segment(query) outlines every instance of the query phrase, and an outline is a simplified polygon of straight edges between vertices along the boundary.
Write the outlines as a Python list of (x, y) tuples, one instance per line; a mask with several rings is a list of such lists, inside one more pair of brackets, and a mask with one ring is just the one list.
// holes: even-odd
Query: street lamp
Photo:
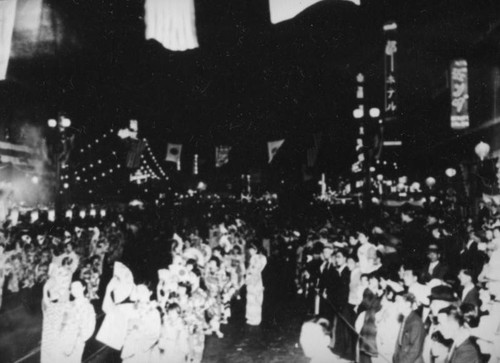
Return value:
[(61, 170), (65, 168), (65, 164), (69, 156), (72, 145), (72, 137), (68, 134), (67, 129), (71, 127), (71, 120), (63, 114), (60, 114), (57, 119), (49, 119), (47, 122), (49, 128), (55, 131), (54, 140), (54, 154), (56, 169), (55, 194), (55, 212), (57, 218), (62, 218), (64, 212), (63, 208), (64, 204), (61, 197), (62, 191), (62, 186), (65, 190), (69, 188), (68, 182), (62, 183), (62, 179)]
[(365, 190), (364, 195), (364, 199), (367, 206), (370, 199), (370, 192), (371, 172), (375, 171), (371, 165), (371, 156), (369, 144), (369, 138), (370, 136), (368, 131), (370, 127), (369, 119), (378, 119), (381, 113), (379, 108), (370, 108), (368, 112), (368, 117), (366, 117), (363, 106), (359, 106), (359, 107), (353, 110), (353, 117), (360, 121), (360, 137), (363, 136), (364, 156), (364, 177), (365, 179), (364, 184)]

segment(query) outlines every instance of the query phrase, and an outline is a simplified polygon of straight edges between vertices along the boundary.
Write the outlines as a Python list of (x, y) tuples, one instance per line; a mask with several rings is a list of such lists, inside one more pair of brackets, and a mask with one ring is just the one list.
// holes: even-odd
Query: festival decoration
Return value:
[(452, 168), (448, 168), (445, 170), (445, 174), (450, 178), (454, 177), (455, 176), (457, 172), (456, 169)]
[(468, 100), (469, 97), (468, 92), (468, 74), (467, 61), (462, 59), (452, 61), (450, 68), (451, 77), (451, 128), (455, 130), (460, 130), (469, 127)]
[(176, 144), (168, 143), (167, 148), (167, 152), (165, 160), (169, 162), (173, 162), (177, 164), (177, 170), (180, 170), (181, 160), (182, 144)]
[(385, 87), (385, 93), (384, 104), (385, 102), (384, 115), (385, 121), (391, 121), (396, 119), (398, 110), (396, 82), (396, 54), (398, 50), (396, 36), (397, 24), (393, 22), (390, 22), (385, 24), (383, 28), (386, 39), (384, 57)]
[(216, 168), (219, 168), (225, 165), (229, 162), (229, 154), (231, 150), (231, 146), (222, 146), (222, 145), (216, 147), (216, 158), (215, 156), (216, 164)]
[(428, 187), (431, 188), (436, 184), (436, 179), (432, 177), (428, 177), (425, 182)]
[(146, 0), (145, 6), (146, 39), (155, 39), (166, 48), (175, 51), (183, 51), (198, 47), (195, 19), (195, 7), (194, 0)]
[[(270, 15), (271, 21), (274, 24), (288, 20), (293, 18), (299, 14), (306, 9), (323, 0), (269, 0)], [(345, 0), (355, 4), (356, 5), (360, 5), (360, 0)]]
[(280, 140), (272, 141), (268, 142), (268, 158), (269, 156), (268, 162), (271, 163), (273, 159), (285, 141), (286, 140), (282, 139)]
[(17, 0), (4, 0), (0, 2), (0, 80), (5, 80), (11, 51), (12, 36), (14, 28)]
[(476, 155), (480, 158), (481, 161), (483, 161), (490, 151), (490, 147), (489, 144), (486, 143), (482, 141), (476, 145), (475, 150)]

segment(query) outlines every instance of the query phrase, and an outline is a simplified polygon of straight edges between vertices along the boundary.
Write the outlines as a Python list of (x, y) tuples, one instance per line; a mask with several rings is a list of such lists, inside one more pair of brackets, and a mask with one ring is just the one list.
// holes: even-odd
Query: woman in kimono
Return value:
[(122, 350), (121, 356), (123, 363), (147, 363), (154, 360), (154, 348), (160, 337), (161, 323), (160, 313), (156, 308), (156, 304), (150, 301), (151, 291), (144, 285), (137, 285), (135, 296), (136, 301), (130, 312), (128, 321), (127, 332)]
[(207, 331), (207, 335), (214, 333), (220, 338), (222, 338), (224, 334), (220, 331), (220, 327), (223, 311), (222, 294), (223, 280), (222, 275), (223, 271), (220, 260), (214, 256), (209, 261), (206, 267), (205, 278), (205, 282), (209, 295), (209, 307), (208, 311), (210, 328)]
[(205, 313), (208, 306), (208, 295), (206, 291), (200, 287), (200, 277), (199, 272), (195, 272), (196, 277), (193, 278), (191, 282), (191, 292), (187, 308), (184, 312), (184, 318), (188, 328), (189, 336), (188, 343), (189, 347), (188, 362), (193, 363), (201, 363), (203, 355), (205, 342), (205, 335), (204, 331), (206, 326)]
[(55, 279), (49, 279), (45, 284), (43, 288), (42, 308), (43, 314), (43, 320), (40, 353), (41, 357), (40, 362), (43, 363), (64, 362), (63, 354), (60, 342), (60, 333), (64, 317), (66, 301), (61, 293), (61, 289), (56, 286), (57, 283)]
[(63, 361), (67, 363), (81, 363), (85, 342), (91, 337), (94, 332), (96, 321), (95, 311), (93, 306), (84, 294), (84, 288), (81, 282), (76, 281), (71, 284), (71, 294), (75, 300), (68, 303), (64, 313), (60, 335), (60, 342), (64, 359)]
[(264, 289), (262, 278), (262, 272), (267, 263), (267, 259), (263, 254), (259, 253), (257, 247), (252, 244), (249, 247), (250, 260), (246, 275), (247, 296), (246, 307), (246, 316), (247, 324), (256, 326), (260, 325), (262, 317), (262, 308)]
[(188, 342), (189, 336), (187, 326), (183, 320), (181, 314), (181, 309), (178, 304), (172, 303), (166, 309), (166, 313), (164, 317), (158, 346), (159, 350), (159, 358), (158, 362), (165, 363), (186, 363), (189, 351), (189, 346)]

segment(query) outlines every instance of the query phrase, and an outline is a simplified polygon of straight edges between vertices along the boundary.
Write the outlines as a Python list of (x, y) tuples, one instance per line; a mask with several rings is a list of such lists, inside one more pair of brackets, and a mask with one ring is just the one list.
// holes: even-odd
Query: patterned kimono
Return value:
[(188, 345), (189, 345), (188, 362), (193, 363), (200, 363), (202, 360), (205, 342), (205, 335), (204, 331), (206, 324), (205, 315), (205, 311), (207, 307), (208, 295), (201, 289), (199, 288), (192, 292), (187, 308), (184, 313), (184, 318), (187, 325), (189, 334)]
[(246, 309), (246, 316), (247, 324), (252, 325), (260, 325), (262, 316), (262, 308), (264, 289), (261, 274), (267, 263), (265, 255), (257, 254), (251, 257), (246, 277), (247, 294)]
[(207, 311), (208, 315), (209, 321), (210, 326), (213, 332), (217, 332), (219, 329), (223, 311), (222, 293), (223, 283), (222, 274), (223, 270), (219, 270), (217, 271), (208, 271), (205, 277), (205, 284), (206, 284), (209, 296), (209, 307)]

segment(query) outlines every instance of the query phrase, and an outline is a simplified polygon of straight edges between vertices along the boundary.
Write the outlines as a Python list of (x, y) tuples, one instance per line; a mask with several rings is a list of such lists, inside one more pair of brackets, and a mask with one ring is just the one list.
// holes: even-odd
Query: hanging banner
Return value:
[(451, 84), (451, 128), (455, 130), (461, 130), (469, 127), (468, 100), (469, 97), (468, 92), (468, 74), (467, 61), (462, 59), (454, 60), (451, 64), (450, 76)]
[(225, 165), (229, 162), (229, 154), (231, 150), (231, 146), (219, 146), (217, 147), (216, 148), (216, 168), (219, 168)]
[(182, 144), (173, 144), (169, 143), (167, 146), (167, 151), (166, 158), (165, 160), (170, 162), (179, 163), (180, 161), (182, 148)]
[(280, 140), (268, 142), (268, 151), (269, 161), (267, 162), (271, 163), (276, 154), (284, 142), (285, 140), (283, 139), (281, 140)]
[[(306, 9), (319, 2), (323, 0), (269, 0), (269, 5), (271, 22), (274, 24), (291, 19), (293, 18)], [(351, 2), (359, 6), (360, 4), (360, 0), (343, 0), (346, 1)]]
[(142, 153), (145, 147), (146, 146), (144, 141), (142, 140), (135, 140), (131, 139), (130, 149), (129, 150), (127, 154), (126, 163), (127, 168), (129, 168), (134, 169), (139, 167), (140, 166), (141, 158)]
[(385, 24), (383, 28), (384, 30), (386, 41), (385, 43), (384, 60), (385, 90), (384, 101), (385, 106), (384, 109), (385, 121), (392, 121), (396, 119), (398, 110), (396, 80), (396, 64), (397, 42), (396, 38), (397, 24), (393, 22)]
[(11, 51), (12, 36), (13, 32), (16, 12), (16, 0), (0, 0), (0, 80), (4, 80), (6, 77), (7, 69)]
[(190, 49), (198, 48), (198, 41), (196, 31), (195, 6), (194, 0), (146, 0), (145, 7), (146, 39), (155, 39), (167, 49), (175, 51), (184, 51)]

